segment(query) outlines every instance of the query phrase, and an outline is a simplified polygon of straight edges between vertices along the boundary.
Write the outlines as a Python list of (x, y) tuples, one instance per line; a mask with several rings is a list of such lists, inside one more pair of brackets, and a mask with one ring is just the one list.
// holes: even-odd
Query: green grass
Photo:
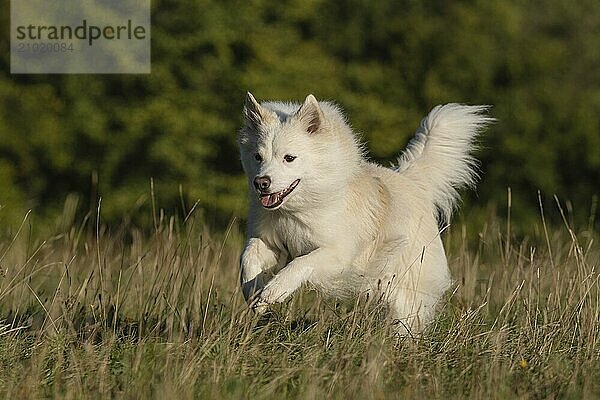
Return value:
[(600, 398), (600, 333), (599, 246), (591, 229), (574, 232), (568, 225), (546, 230), (541, 220), (528, 237), (511, 238), (510, 228), (491, 218), (484, 226), (466, 227), (456, 223), (445, 236), (448, 257), (457, 286), (447, 297), (436, 322), (419, 338), (397, 338), (381, 309), (357, 300), (355, 304), (322, 298), (308, 289), (296, 294), (290, 302), (274, 308), (271, 314), (260, 319), (249, 312), (238, 289), (238, 260), (243, 238), (236, 221), (223, 232), (214, 234), (192, 216), (184, 223), (172, 218), (158, 217), (150, 234), (130, 224), (112, 230), (97, 223), (74, 222), (70, 212), (52, 228), (35, 227), (27, 216), (20, 230), (2, 236), (0, 243), (0, 398), (305, 398), (590, 398)]

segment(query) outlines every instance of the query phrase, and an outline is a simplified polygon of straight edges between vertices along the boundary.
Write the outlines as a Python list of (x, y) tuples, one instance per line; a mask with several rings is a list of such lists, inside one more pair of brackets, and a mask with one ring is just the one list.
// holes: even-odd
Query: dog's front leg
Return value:
[(252, 300), (253, 296), (264, 287), (263, 278), (263, 271), (267, 270), (275, 266), (278, 261), (278, 254), (266, 245), (262, 239), (253, 237), (248, 239), (244, 251), (241, 256), (240, 265), (241, 269), (240, 274), (241, 287), (246, 301)]
[(295, 258), (268, 282), (260, 294), (254, 308), (258, 312), (264, 312), (268, 304), (280, 303), (284, 301), (303, 284), (310, 281), (317, 276), (324, 266), (331, 266), (340, 265), (340, 261), (335, 258), (335, 253), (321, 248), (306, 255)]

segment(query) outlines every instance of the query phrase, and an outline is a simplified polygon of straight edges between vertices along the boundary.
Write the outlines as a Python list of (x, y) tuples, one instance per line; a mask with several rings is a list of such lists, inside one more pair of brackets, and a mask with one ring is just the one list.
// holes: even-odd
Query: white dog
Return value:
[[(436, 304), (452, 283), (442, 242), (439, 227), (448, 223), (458, 197), (457, 188), (475, 183), (474, 160), (470, 154), (477, 134), (493, 119), (484, 115), (488, 107), (451, 104), (435, 107), (423, 121), (393, 170), (366, 161), (363, 148), (349, 126), (339, 107), (329, 102), (319, 102), (310, 94), (303, 103), (267, 102), (260, 104), (248, 92), (244, 109), (245, 123), (239, 134), (241, 160), (250, 185), (247, 241), (241, 259), (241, 282), (244, 295), (256, 311), (261, 312), (270, 304), (281, 302), (306, 283), (329, 295), (336, 297), (364, 293), (387, 302), (395, 318), (399, 319), (403, 330), (417, 333), (433, 318)], [(264, 271), (279, 270), (268, 283), (264, 284)]]

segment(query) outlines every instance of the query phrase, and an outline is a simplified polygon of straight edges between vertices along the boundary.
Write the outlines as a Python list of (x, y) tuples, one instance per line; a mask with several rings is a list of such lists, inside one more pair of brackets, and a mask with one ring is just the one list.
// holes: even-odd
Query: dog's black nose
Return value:
[(268, 190), (271, 184), (271, 180), (269, 176), (263, 176), (261, 177), (256, 177), (254, 180), (254, 185), (256, 189), (262, 192), (264, 192)]

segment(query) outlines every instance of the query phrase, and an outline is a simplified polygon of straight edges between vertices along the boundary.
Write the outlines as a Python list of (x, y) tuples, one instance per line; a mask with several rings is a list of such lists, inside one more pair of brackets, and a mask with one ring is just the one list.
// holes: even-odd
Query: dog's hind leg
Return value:
[(396, 294), (396, 298), (390, 305), (394, 322), (398, 324), (396, 330), (401, 334), (411, 336), (415, 335), (421, 332), (429, 320), (429, 309), (433, 306), (427, 302), (422, 302), (415, 299), (415, 295), (410, 290), (406, 291), (401, 289)]
[(374, 298), (389, 304), (391, 316), (397, 324), (397, 332), (403, 335), (414, 335), (422, 331), (425, 326), (432, 320), (437, 303), (450, 284), (444, 253), (437, 246), (439, 242), (435, 241), (435, 246), (425, 247), (419, 253), (417, 248), (407, 247), (403, 242), (393, 241), (384, 244), (379, 250), (378, 257), (372, 260), (371, 272), (372, 280), (369, 288)]

